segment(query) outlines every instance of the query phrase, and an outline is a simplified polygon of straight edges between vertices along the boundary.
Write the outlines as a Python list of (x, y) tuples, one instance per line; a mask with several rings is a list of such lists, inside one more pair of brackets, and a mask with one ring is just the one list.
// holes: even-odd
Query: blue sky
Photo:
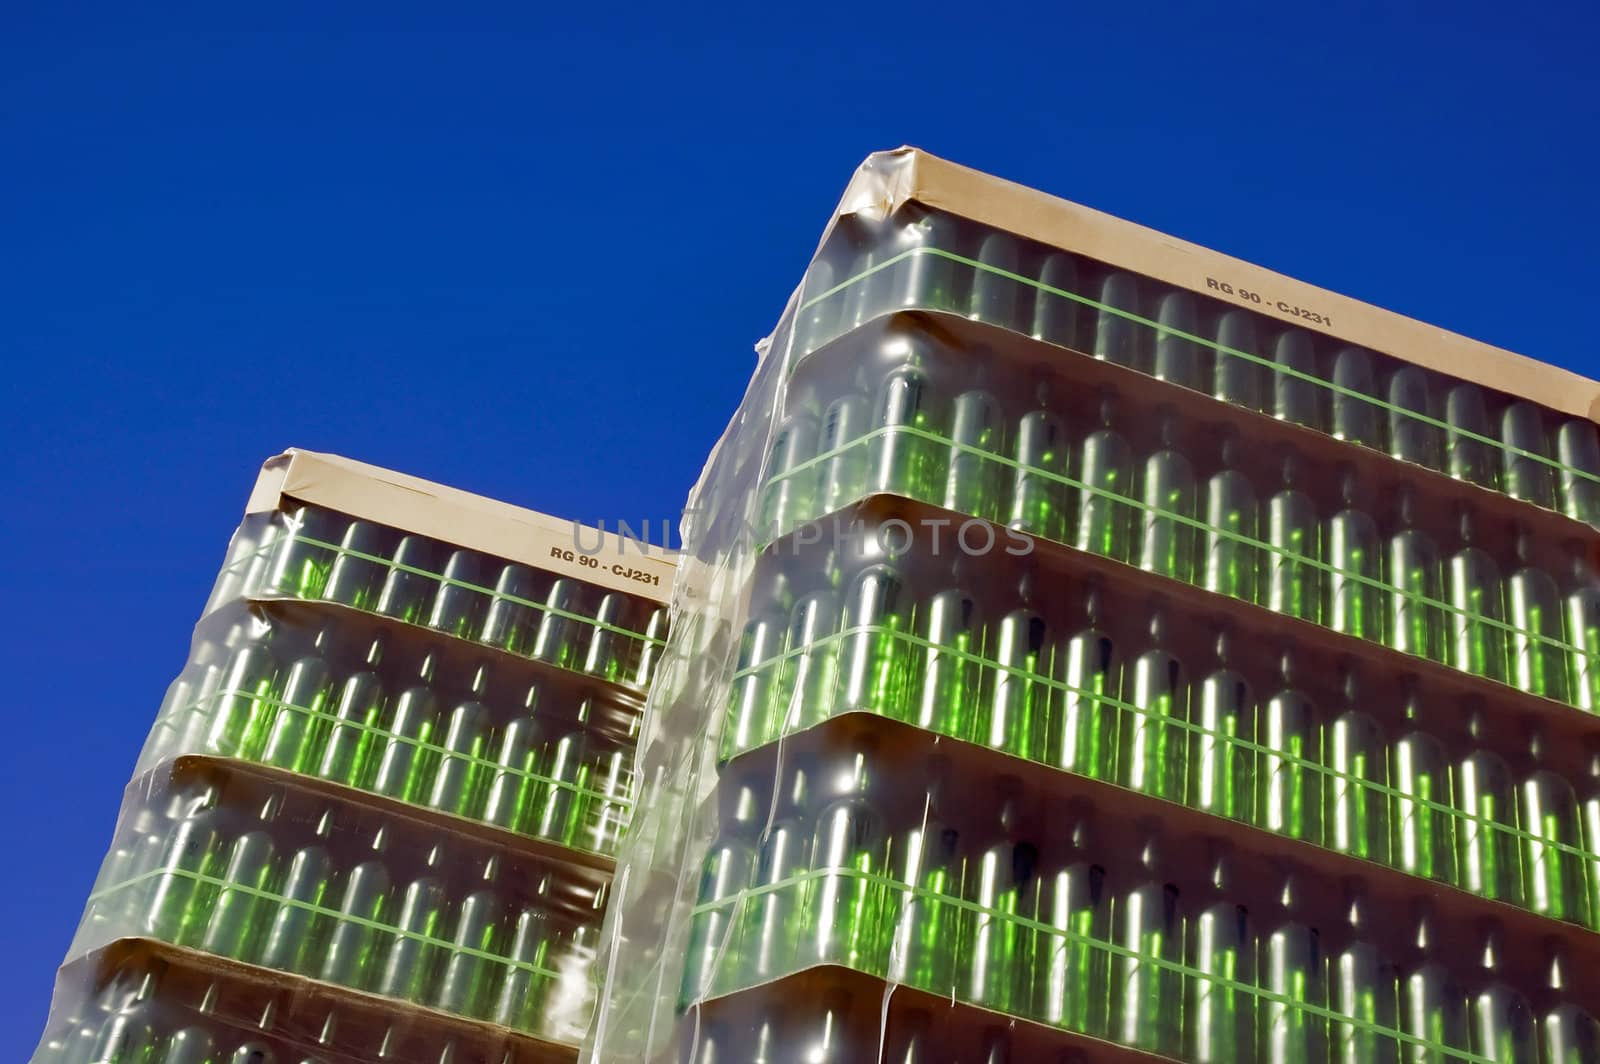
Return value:
[(435, 25), (401, 5), (329, 26), (281, 7), (232, 27), (211, 9), (127, 18), (79, 8), (34, 22), (15, 9), (0, 20), (0, 363), (5, 372), (3, 669), (8, 740), (0, 748), (0, 797), (12, 821), (0, 907), (10, 918), (0, 982), (0, 1057), (25, 1058), (44, 1020), (53, 975), (109, 837), (124, 784), (262, 459), (288, 445), (334, 451), (580, 520), (672, 517), (744, 387), (756, 342), (774, 322), (851, 170), (868, 151), (909, 143), (1413, 316), (1595, 376), (1600, 366), (1588, 320), (1599, 285), (1600, 81), (1589, 49), (1599, 22), (1594, 6), (1308, 6), (1238, 4), (1211, 19), (1152, 4), (1122, 15), (1058, 4), (1046, 15), (997, 5), (763, 9), (765, 26), (728, 11), (649, 13), (592, 6), (539, 23), (484, 7), (452, 8), (454, 26)]

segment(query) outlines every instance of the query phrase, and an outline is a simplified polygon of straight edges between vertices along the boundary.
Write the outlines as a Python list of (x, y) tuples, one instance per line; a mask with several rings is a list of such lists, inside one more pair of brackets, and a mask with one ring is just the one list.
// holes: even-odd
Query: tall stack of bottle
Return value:
[(1071, 205), (1007, 211), (1014, 188), (969, 172), (921, 198), (903, 152), (872, 157), (860, 172), (691, 498), (675, 625), (641, 738), (642, 815), (623, 852), (606, 938), (615, 973), (590, 1042), (592, 1060), (796, 1063), (1070, 1060), (1600, 1062), (1600, 778), (1600, 441), (1584, 412), (1600, 390), (1587, 381), (1561, 405), (1506, 373), (1492, 386), (1423, 368), (1417, 351), (1362, 347), (1304, 288), (1280, 278), (1272, 300), (1233, 284), (1180, 284), (1135, 270), (1101, 229), (1052, 245), (979, 218), (1045, 222)]
[(49, 1025), (33, 1059), (41, 1064), (251, 1064), (390, 1060), (426, 1064), (572, 1060), (594, 1012), (596, 946), (617, 846), (634, 804), (633, 750), (643, 701), (665, 638), (664, 596), (674, 566), (658, 547), (625, 552), (615, 537), (331, 456), (292, 451), (268, 462), (195, 632), (187, 665), (168, 691), (128, 789), (113, 841), (58, 979)]

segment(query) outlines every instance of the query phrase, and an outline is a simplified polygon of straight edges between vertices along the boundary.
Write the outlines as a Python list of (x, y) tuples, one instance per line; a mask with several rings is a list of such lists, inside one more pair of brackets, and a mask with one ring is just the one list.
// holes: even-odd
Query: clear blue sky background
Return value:
[(1377, 3), (1344, 7), (1235, 4), (1211, 20), (1141, 4), (1032, 15), (997, 4), (763, 8), (770, 29), (727, 12), (639, 14), (599, 4), (542, 24), (454, 6), (455, 28), (430, 25), (401, 6), (311, 31), (275, 7), (250, 26), (224, 26), (208, 7), (158, 22), (74, 8), (46, 25), (14, 7), (0, 18), (0, 355), (4, 373), (3, 672), (4, 954), (0, 970), (0, 1060), (24, 1059), (42, 1026), (53, 976), (107, 843), (125, 781), (165, 685), (183, 662), (191, 628), (260, 460), (290, 444), (334, 451), (580, 520), (673, 516), (752, 368), (751, 345), (773, 324), (853, 166), (869, 151), (909, 143), (1459, 331), (1595, 375), (1600, 103), (1593, 5), (1440, 5), (1430, 14)]

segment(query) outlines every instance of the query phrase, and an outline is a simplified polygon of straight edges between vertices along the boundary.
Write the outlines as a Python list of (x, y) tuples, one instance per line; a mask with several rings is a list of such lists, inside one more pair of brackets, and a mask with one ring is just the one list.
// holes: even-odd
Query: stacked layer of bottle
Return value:
[[(826, 525), (795, 531), (869, 494), (890, 493), (1110, 557), (1168, 576), (1593, 711), (1600, 710), (1600, 588), (1579, 540), (1549, 541), (1490, 515), (1434, 508), (1403, 479), (1378, 485), (1314, 454), (1247, 448), (1208, 425), (1138, 408), (1133, 399), (1075, 389), (1067, 379), (1021, 374), (1021, 383), (1007, 381), (984, 363), (913, 333), (865, 334), (838, 354), (853, 370), (830, 364), (810, 367), (787, 398), (790, 414), (774, 430), (757, 526), (767, 537), (787, 533), (814, 540), (839, 533)], [(965, 529), (956, 520), (946, 528), (946, 550), (1020, 548), (991, 531)]]
[(157, 772), (135, 783), (68, 958), (129, 938), (152, 939), (502, 1025), (560, 1041), (581, 1039), (593, 1005), (590, 972), (605, 881), (469, 835), (442, 835), (426, 823), (239, 768), (209, 764), (191, 771)]
[(310, 505), (291, 511), (250, 517), (236, 535), (207, 609), (241, 598), (286, 598), (332, 602), (433, 629), (561, 668), (587, 673), (636, 692), (646, 689), (665, 636), (666, 610), (652, 602), (465, 549)]
[(1290, 642), (1246, 643), (1220, 619), (1178, 615), (1162, 604), (1067, 575), (991, 558), (888, 557), (870, 525), (851, 546), (768, 559), (757, 572), (723, 721), (714, 729), (724, 761), (846, 713), (869, 713), (1072, 774), (1102, 780), (1566, 920), (1600, 928), (1600, 746), (1577, 748), (1516, 724), (1519, 747), (1499, 743), (1505, 731), (1489, 707), (1442, 698), (1418, 679), (1303, 654)]
[(334, 1000), (307, 993), (301, 988), (248, 983), (175, 965), (150, 952), (124, 952), (86, 960), (97, 963), (86, 994), (62, 1003), (34, 1058), (34, 1064), (368, 1064), (376, 1060), (401, 1064), (530, 1064), (551, 1058), (537, 1047), (498, 1033), (441, 1031), (436, 1023), (373, 1008), (369, 1003), (347, 997)]
[(856, 218), (843, 222), (808, 271), (795, 317), (792, 357), (798, 359), (876, 318), (904, 310), (942, 311), (1121, 364), (1228, 402), (1449, 474), (1592, 524), (1600, 523), (1600, 445), (1591, 422), (1562, 415), (1402, 361), (1407, 352), (1379, 354), (1336, 341), (1340, 324), (1314, 309), (1279, 303), (1264, 313), (1249, 308), (1264, 304), (1260, 294), (1218, 287), (1197, 294), (953, 217), (934, 213), (899, 217), (869, 227)]
[(1482, 963), (1470, 971), (1451, 963), (1461, 951), (1432, 941), (1441, 931), (1424, 912), (1409, 939), (1385, 937), (1357, 883), (1345, 887), (1348, 905), (1335, 923), (1301, 898), (1302, 874), (1286, 866), (1281, 883), (1235, 882), (1231, 856), (1220, 846), (1209, 863), (1167, 859), (1160, 827), (1152, 824), (1140, 837), (1097, 837), (1094, 807), (1056, 804), (1003, 776), (991, 782), (952, 777), (947, 764), (905, 766), (863, 734), (836, 747), (797, 750), (774, 775), (756, 774), (725, 780), (719, 832), (709, 847), (690, 926), (682, 1004), (760, 986), (818, 965), (838, 965), (945, 998), (1176, 1058), (1195, 1061), (1464, 1060), (1592, 1060), (1600, 1053), (1600, 1025), (1562, 990), (1565, 961), (1550, 957), (1551, 986), (1533, 989), (1509, 986), (1498, 970), (1496, 932), (1486, 933)]
[(616, 700), (606, 685), (573, 679), (472, 647), (355, 616), (309, 618), (235, 605), (214, 609), (196, 630), (189, 662), (169, 689), (136, 771), (146, 771), (181, 754), (201, 754), (253, 761), (599, 854), (613, 853), (631, 809), (632, 747), (639, 720), (637, 707)]

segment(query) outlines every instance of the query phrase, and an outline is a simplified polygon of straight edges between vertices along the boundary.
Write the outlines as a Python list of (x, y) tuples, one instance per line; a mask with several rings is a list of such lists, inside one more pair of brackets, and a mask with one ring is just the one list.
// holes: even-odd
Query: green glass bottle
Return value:
[(998, 820), (986, 835), (991, 844), (970, 859), (967, 872), (965, 925), (961, 937), (963, 953), (957, 996), (973, 1004), (1002, 1013), (1018, 1014), (1031, 1005), (1034, 934), (1020, 923), (1037, 919), (1039, 879), (1038, 854), (1034, 845), (1018, 837), (1023, 797), (1020, 781), (1004, 776), (997, 784)]
[(457, 550), (450, 555), (445, 564), (432, 605), (425, 622), (429, 627), (468, 639), (476, 638), (481, 630), (489, 601), (489, 591), (483, 587), (486, 560), (473, 551)]
[(537, 600), (537, 580), (532, 570), (522, 565), (508, 564), (500, 571), (487, 609), (483, 626), (478, 635), (482, 642), (517, 653), (525, 653), (536, 623), (535, 610), (531, 603)]
[(743, 910), (744, 925), (738, 934), (736, 958), (743, 966), (737, 985), (748, 985), (775, 978), (792, 970), (801, 962), (802, 916), (802, 896), (807, 884), (811, 833), (806, 822), (794, 814), (798, 811), (790, 804), (787, 816), (781, 816), (770, 825), (761, 846), (753, 892)]
[(273, 698), (278, 666), (269, 646), (261, 642), (243, 645), (232, 657), (225, 673), (205, 741), (204, 752), (225, 756), (252, 758), (258, 755), (273, 712)]
[(980, 387), (963, 392), (954, 399), (951, 420), (950, 453), (941, 504), (945, 509), (991, 521), (999, 520), (1002, 508), (1000, 489), (1004, 467), (995, 457), (1004, 453), (1002, 436), (1003, 416), (998, 402), (992, 394)]
[(764, 823), (766, 810), (760, 801), (755, 777), (745, 777), (733, 785), (731, 801), (703, 860), (696, 905), (691, 920), (679, 1003), (687, 1006), (716, 991), (732, 990), (728, 978), (741, 967), (732, 933), (741, 904), (741, 895), (751, 887), (755, 873), (760, 831)]
[(1258, 1058), (1265, 1064), (1290, 1064), (1328, 1059), (1326, 963), (1318, 931), (1297, 919), (1292, 902), (1292, 887), (1286, 887), (1284, 911), (1273, 914), (1275, 926), (1262, 937), (1258, 972), (1259, 986), (1270, 995), (1262, 998), (1258, 1010), (1260, 1027)]
[(1072, 527), (1071, 500), (1073, 496), (1066, 483), (1069, 469), (1070, 449), (1064, 421), (1050, 411), (1048, 387), (1041, 383), (1036, 390), (1036, 407), (1019, 420), (1015, 438), (1009, 514), (1006, 522), (1009, 527), (1055, 542), (1065, 541), (1068, 529)]
[(1194, 294), (1181, 290), (1171, 290), (1164, 293), (1159, 300), (1156, 317), (1158, 326), (1155, 336), (1153, 376), (1196, 391), (1204, 390), (1210, 367), (1207, 349), (1191, 338), (1201, 335)]
[(1200, 1064), (1247, 1064), (1255, 1059), (1255, 997), (1251, 992), (1255, 979), (1255, 942), (1247, 908), (1219, 897), (1198, 911), (1191, 924), (1185, 1006), (1186, 1058)]
[(1322, 549), (1321, 526), (1314, 501), (1300, 488), (1304, 475), (1300, 459), (1290, 450), (1282, 459), (1282, 487), (1268, 499), (1265, 508), (1265, 530), (1268, 548), (1263, 554), (1263, 583), (1261, 603), (1274, 611), (1316, 622), (1322, 618), (1322, 591), (1325, 576), (1318, 566)]
[(1024, 579), (1020, 597), (1023, 604), (1001, 618), (995, 628), (993, 690), (979, 727), (981, 741), (990, 748), (1027, 760), (1039, 760), (1043, 755), (1045, 731), (1053, 698), (1056, 663), (1055, 647), (1043, 616), (1032, 607), (1034, 578), (1031, 574)]
[(1395, 969), (1382, 958), (1379, 947), (1370, 941), (1359, 940), (1351, 942), (1330, 959), (1329, 1006), (1336, 1016), (1331, 1029), (1331, 1059), (1337, 1064), (1400, 1064), (1399, 1046), (1392, 1033), (1396, 1029), (1398, 990)]
[(792, 358), (797, 359), (815, 351), (838, 334), (841, 311), (849, 289), (835, 290), (841, 282), (836, 262), (824, 257), (826, 251), (814, 259), (807, 270), (798, 300), (793, 327), (793, 343)]
[(1280, 660), (1280, 689), (1262, 705), (1258, 722), (1258, 744), (1263, 748), (1259, 760), (1255, 820), (1263, 829), (1318, 844), (1323, 841), (1321, 786), (1322, 741), (1315, 708), (1305, 694), (1295, 688), (1292, 657), (1286, 652)]
[[(1389, 863), (1389, 836), (1386, 767), (1386, 747), (1378, 723), (1371, 715), (1347, 707), (1327, 725), (1325, 748), (1327, 810), (1325, 814), (1326, 844), (1335, 850), (1382, 863)], [(1347, 673), (1343, 680), (1345, 707), (1361, 704), (1353, 676)]]
[(1539, 1060), (1534, 1013), (1527, 1000), (1518, 991), (1503, 983), (1494, 983), (1474, 994), (1469, 1001), (1470, 1051), (1497, 1064), (1520, 1064)]
[(1475, 385), (1460, 383), (1450, 387), (1445, 396), (1446, 448), (1446, 472), (1455, 479), (1470, 482), (1492, 490), (1499, 489), (1499, 451), (1489, 442), (1493, 437), (1482, 391)]
[(1025, 331), (1031, 319), (1033, 288), (1018, 279), (1021, 274), (1021, 249), (1018, 239), (1007, 232), (988, 233), (980, 242), (977, 259), (980, 264), (973, 275), (968, 317), (1014, 331)]
[(1134, 524), (1133, 485), (1134, 455), (1126, 439), (1111, 428), (1111, 409), (1108, 401), (1101, 408), (1101, 428), (1086, 436), (1079, 450), (1077, 522), (1072, 544), (1078, 549), (1126, 561), (1132, 558), (1131, 530)]
[(1540, 1018), (1538, 1026), (1542, 1036), (1544, 1059), (1552, 1064), (1575, 1064), (1600, 1059), (1600, 1022), (1577, 1005), (1568, 1003), (1558, 1006), (1548, 1011)]
[[(502, 729), (492, 760), (495, 766), (490, 773), (484, 805), (484, 821), (515, 832), (525, 830), (542, 797), (542, 788), (536, 777), (542, 768), (545, 740), (540, 721), (525, 712)], [(536, 698), (536, 688), (530, 691), (530, 699)]]
[(818, 455), (818, 423), (814, 416), (802, 410), (793, 413), (775, 426), (768, 449), (768, 458), (762, 473), (764, 487), (759, 520), (762, 534), (765, 540), (776, 539), (813, 518), (817, 513), (815, 494), (816, 470), (804, 467)]
[[(904, 638), (909, 624), (907, 596), (900, 574), (887, 563), (874, 563), (855, 575), (845, 595), (844, 639), (839, 658), (839, 711), (862, 711), (901, 717), (907, 716), (911, 646)], [(808, 706), (802, 713), (804, 720), (819, 720), (827, 716)]]
[(1521, 690), (1565, 703), (1572, 700), (1568, 682), (1568, 656), (1563, 639), (1563, 623), (1560, 592), (1550, 574), (1530, 564), (1533, 548), (1525, 533), (1518, 537), (1518, 554), (1521, 565), (1506, 581), (1506, 600), (1509, 625), (1509, 679)]
[(1190, 583), (1194, 575), (1196, 496), (1195, 479), (1192, 465), (1174, 446), (1175, 429), (1169, 416), (1163, 419), (1162, 438), (1164, 448), (1148, 456), (1142, 464), (1138, 481), (1140, 507), (1136, 521), (1139, 528), (1137, 552), (1133, 560), (1141, 569)]
[(1330, 430), (1335, 438), (1373, 449), (1381, 449), (1380, 408), (1370, 397), (1378, 396), (1372, 356), (1369, 351), (1356, 347), (1345, 347), (1335, 354), (1332, 367), (1330, 397)]
[(1078, 295), (1082, 293), (1078, 263), (1072, 255), (1062, 252), (1053, 252), (1045, 257), (1040, 270), (1040, 289), (1036, 292), (1031, 333), (1033, 337), (1062, 347), (1079, 348), (1080, 303), (1065, 294)]
[(1138, 280), (1128, 273), (1112, 273), (1102, 281), (1099, 297), (1101, 306), (1097, 314), (1093, 354), (1095, 358), (1138, 369), (1144, 369), (1143, 351), (1148, 327), (1132, 319), (1139, 314), (1141, 298)]
[(888, 878), (893, 882), (888, 894), (883, 925), (889, 935), (886, 976), (891, 981), (943, 995), (953, 991), (955, 952), (952, 945), (958, 941), (963, 864), (959, 852), (959, 834), (937, 816), (947, 785), (948, 766), (938, 760), (928, 768), (929, 785), (924, 814), (916, 825), (894, 836), (889, 847)]
[(217, 1058), (218, 1049), (211, 1033), (200, 1026), (190, 1026), (176, 1032), (168, 1039), (159, 1056), (154, 1058), (155, 1064), (212, 1064)]
[(425, 1004), (435, 997), (443, 951), (441, 943), (450, 900), (438, 875), (443, 862), (440, 850), (430, 855), (429, 872), (410, 883), (399, 900), (392, 929), (385, 932), (384, 962), (371, 986), (373, 992), (388, 997)]
[(1543, 411), (1533, 403), (1520, 401), (1509, 404), (1502, 413), (1500, 439), (1503, 446), (1500, 450), (1501, 478), (1504, 490), (1510, 496), (1550, 510), (1556, 507), (1554, 466), (1552, 449), (1545, 428)]
[(573, 667), (575, 663), (580, 608), (581, 588), (577, 581), (559, 577), (551, 583), (543, 598), (530, 653), (534, 659), (563, 668)]
[(187, 809), (173, 828), (153, 876), (140, 891), (144, 898), (142, 918), (136, 924), (141, 935), (179, 944), (191, 943), (200, 937), (209, 916), (209, 898), (214, 896), (214, 886), (202, 878), (216, 875), (220, 862), (219, 845), (212, 808)]
[(1215, 641), (1216, 656), (1213, 669), (1204, 677), (1190, 701), (1194, 729), (1188, 733), (1189, 773), (1186, 804), (1217, 816), (1240, 820), (1248, 819), (1252, 812), (1253, 788), (1253, 757), (1248, 745), (1255, 732), (1253, 696), (1245, 676), (1230, 666), (1231, 640), (1227, 632), (1219, 632)]
[(1445, 564), (1449, 632), (1446, 648), (1447, 661), (1457, 669), (1503, 681), (1507, 678), (1504, 592), (1498, 567), (1486, 552), (1472, 545), (1472, 524), (1469, 514), (1463, 513), (1461, 520), (1461, 538), (1463, 545)]
[(1234, 439), (1227, 439), (1222, 448), (1223, 468), (1209, 478), (1205, 492), (1205, 554), (1200, 573), (1202, 586), (1209, 591), (1253, 602), (1257, 600), (1258, 575), (1262, 565), (1258, 534), (1257, 498), (1251, 481), (1234, 467), (1239, 443)]
[(941, 502), (946, 478), (947, 445), (942, 442), (945, 421), (940, 403), (922, 366), (925, 360), (909, 338), (892, 337), (889, 342), (893, 353), (904, 363), (886, 375), (877, 393), (872, 443), (869, 452), (868, 491), (893, 494), (934, 504)]
[(331, 690), (327, 665), (320, 656), (306, 656), (295, 661), (289, 668), (276, 700), (277, 704), (262, 747), (261, 761), (296, 772), (310, 772), (317, 752), (310, 741), (319, 718), (326, 714)]
[(1113, 943), (1119, 949), (1111, 956), (1109, 1039), (1144, 1051), (1176, 1057), (1181, 1048), (1182, 981), (1185, 929), (1179, 910), (1176, 888), (1158, 881), (1149, 881), (1125, 891), (1112, 901)]
[(1411, 874), (1449, 883), (1456, 882), (1454, 863), (1456, 852), (1454, 834), (1455, 820), (1449, 809), (1449, 768), (1444, 748), (1438, 740), (1425, 733), (1413, 730), (1400, 737), (1393, 745), (1391, 752), (1390, 782), (1396, 793), (1391, 820), (1394, 831), (1392, 853), (1396, 867)]
[(265, 830), (256, 829), (234, 839), (219, 877), (225, 882), (213, 898), (207, 898), (206, 914), (197, 914), (194, 923), (205, 928), (198, 944), (204, 952), (240, 960), (254, 960), (265, 932), (268, 916), (274, 908), (273, 899), (277, 869), (277, 854), (271, 835)]
[(479, 816), (485, 796), (484, 763), (488, 754), (491, 737), (491, 720), (489, 708), (478, 700), (460, 703), (452, 712), (445, 727), (442, 745), (444, 752), (427, 790), (425, 804), (433, 808), (471, 818)]
[(272, 560), (267, 582), (259, 592), (302, 599), (315, 599), (321, 596), (336, 554), (333, 544), (338, 541), (344, 522), (338, 515), (315, 506), (300, 506), (276, 518), (283, 524), (272, 548)]
[(431, 1003), (444, 1011), (475, 1018), (485, 1018), (493, 1006), (499, 984), (504, 975), (503, 967), (497, 959), (507, 951), (505, 901), (497, 889), (500, 873), (500, 858), (489, 857), (475, 888), (456, 907), (449, 941), (451, 948), (445, 956), (442, 974), (430, 996)]
[(112, 1014), (103, 1024), (87, 1064), (144, 1064), (155, 1050), (155, 1035), (148, 1018), (150, 1010), (143, 1003)]
[(281, 898), (266, 934), (260, 954), (260, 963), (265, 967), (301, 974), (313, 974), (317, 959), (312, 953), (323, 945), (328, 917), (321, 910), (330, 903), (333, 867), (327, 851), (321, 844), (314, 844), (297, 851), (289, 861), (280, 892)]
[(1179, 660), (1162, 647), (1165, 639), (1165, 619), (1158, 613), (1152, 620), (1150, 629), (1153, 645), (1130, 663), (1122, 688), (1127, 701), (1118, 730), (1118, 782), (1131, 789), (1175, 801), (1183, 801), (1186, 775), (1186, 734), (1181, 724), (1188, 719), (1187, 693)]
[[(1400, 366), (1390, 376), (1387, 389), (1388, 409), (1387, 450), (1392, 457), (1440, 471), (1445, 470), (1443, 430), (1432, 422), (1440, 419), (1429, 374), (1416, 366)], [(1428, 420), (1414, 416), (1420, 414)]]
[(1403, 488), (1399, 498), (1398, 528), (1388, 539), (1385, 561), (1388, 607), (1384, 630), (1387, 644), (1401, 652), (1436, 660), (1442, 660), (1445, 629), (1445, 615), (1438, 605), (1441, 599), (1441, 573), (1439, 553), (1432, 539), (1413, 526), (1416, 512), (1415, 495)]
[(633, 749), (630, 745), (606, 751), (591, 768), (591, 792), (583, 797), (583, 808), (580, 818), (580, 847), (591, 852), (606, 854), (615, 853), (627, 826), (631, 806), (634, 781), (631, 767)]
[(1229, 310), (1218, 320), (1212, 394), (1216, 399), (1253, 410), (1267, 412), (1265, 380), (1265, 368), (1259, 361), (1261, 349), (1258, 342), (1255, 313), (1243, 310)]
[(649, 686), (654, 678), (657, 664), (664, 650), (668, 632), (670, 613), (668, 606), (647, 607), (646, 620), (639, 630), (638, 649), (632, 674), (628, 681), (631, 686), (641, 690)]
[(841, 965), (872, 974), (881, 973), (885, 945), (881, 927), (882, 891), (876, 880), (881, 874), (885, 850), (881, 821), (865, 792), (832, 802), (819, 813), (812, 843), (812, 873), (805, 892), (807, 942), (803, 956), (806, 963)]
[[(328, 983), (363, 989), (377, 972), (379, 958), (376, 949), (378, 932), (374, 925), (387, 922), (392, 887), (390, 877), (381, 856), (359, 862), (345, 877), (337, 911), (346, 919), (336, 919), (322, 958), (320, 977)], [(373, 849), (381, 855), (386, 838), (380, 833), (374, 841)]]
[(425, 798), (438, 762), (438, 717), (436, 700), (429, 686), (416, 686), (406, 690), (397, 698), (386, 728), (388, 735), (382, 741), (371, 788), (378, 793), (407, 802), (421, 802)]
[(1059, 668), (1064, 688), (1054, 702), (1053, 711), (1046, 724), (1044, 760), (1055, 768), (1099, 779), (1111, 779), (1115, 754), (1114, 740), (1121, 689), (1122, 667), (1111, 638), (1099, 628), (1100, 608), (1098, 592), (1091, 591), (1085, 596), (1084, 609), (1087, 626), (1070, 637), (1064, 644)]
[(773, 719), (773, 694), (778, 674), (785, 665), (777, 660), (783, 653), (786, 621), (773, 610), (750, 619), (745, 627), (736, 664), (730, 700), (729, 722), (723, 733), (723, 757), (728, 758), (775, 738), (775, 723)]
[(923, 309), (959, 313), (964, 305), (960, 289), (970, 270), (938, 252), (962, 253), (962, 244), (958, 221), (947, 215), (931, 213), (909, 225), (897, 225), (877, 253), (881, 262), (899, 256), (899, 261), (881, 271), (873, 286), (874, 299), (882, 301), (870, 307), (868, 314), (910, 309)]
[(1278, 335), (1273, 347), (1273, 393), (1272, 414), (1276, 419), (1324, 432), (1328, 429), (1326, 413), (1329, 393), (1326, 384), (1319, 374), (1314, 342), (1310, 334), (1300, 329), (1288, 329)]
[(439, 544), (422, 536), (406, 535), (400, 541), (393, 554), (373, 608), (378, 613), (409, 623), (422, 623), (429, 614), (439, 586)]
[(1589, 885), (1588, 906), (1591, 917), (1591, 930), (1600, 930), (1600, 758), (1590, 758), (1587, 775), (1581, 784), (1582, 790), (1579, 812), (1580, 831), (1589, 855), (1588, 866)]
[(1327, 603), (1323, 621), (1333, 630), (1361, 639), (1380, 641), (1383, 637), (1384, 600), (1381, 564), (1383, 554), (1376, 524), (1363, 508), (1354, 471), (1346, 468), (1341, 478), (1342, 509), (1327, 520), (1323, 540), (1327, 573)]
[(1457, 864), (1462, 888), (1482, 896), (1519, 905), (1523, 904), (1521, 849), (1517, 839), (1515, 794), (1509, 770), (1502, 759), (1486, 750), (1477, 750), (1460, 761), (1455, 769), (1453, 805), (1457, 812), (1456, 836), (1459, 853)]
[(1468, 1045), (1466, 1009), (1467, 996), (1446, 964), (1426, 963), (1406, 973), (1400, 983), (1399, 1030), (1408, 1037), (1404, 1050), (1404, 1064), (1447, 1064), (1460, 1059), (1459, 1052)]
[[(362, 671), (348, 677), (339, 690), (325, 740), (315, 754), (315, 776), (359, 788), (365, 787), (372, 764), (372, 756), (379, 719), (383, 711), (384, 698), (378, 675), (371, 671)], [(376, 664), (376, 656), (381, 653), (381, 647), (375, 643), (368, 664)]]
[(581, 669), (585, 673), (603, 678), (612, 682), (622, 682), (627, 674), (624, 666), (638, 653), (638, 638), (630, 633), (633, 615), (632, 604), (626, 595), (612, 592), (602, 595), (587, 630)]
[(1525, 856), (1522, 863), (1525, 902), (1533, 911), (1552, 918), (1592, 926), (1594, 921), (1590, 905), (1577, 799), (1570, 783), (1550, 770), (1539, 770), (1523, 782), (1517, 793), (1520, 800), (1519, 817), (1525, 836), (1522, 841)]
[(818, 514), (830, 514), (861, 498), (867, 491), (869, 463), (869, 442), (863, 438), (871, 427), (872, 403), (864, 393), (852, 392), (833, 401), (824, 409), (819, 432), (818, 453), (821, 458), (818, 473), (816, 492)]
[(918, 728), (965, 740), (973, 738), (975, 712), (980, 696), (981, 670), (978, 658), (982, 651), (982, 631), (976, 603), (969, 593), (956, 586), (934, 595), (923, 612), (925, 626), (922, 635), (929, 645), (921, 652), (920, 675), (914, 713), (910, 719)]
[(1593, 422), (1585, 419), (1572, 418), (1563, 422), (1556, 434), (1556, 456), (1559, 464), (1558, 479), (1562, 512), (1573, 519), (1595, 526), (1600, 526), (1600, 433)]
[(1563, 630), (1568, 649), (1569, 692), (1572, 704), (1590, 713), (1600, 713), (1600, 582), (1596, 581), (1588, 561), (1579, 553), (1574, 553), (1568, 584), (1569, 589), (1563, 600)]
[(495, 1023), (521, 1031), (539, 1032), (543, 1002), (552, 982), (548, 967), (552, 936), (548, 913), (542, 905), (523, 909), (517, 916), (507, 953), (507, 971), (494, 995), (494, 1001), (489, 1017)]
[(1097, 1037), (1104, 1037), (1109, 954), (1105, 947), (1110, 939), (1110, 910), (1106, 893), (1104, 869), (1080, 859), (1043, 875), (1040, 890), (1039, 920), (1047, 929), (1037, 933), (1034, 998), (1031, 1013), (1043, 1023)]
[(549, 783), (542, 787), (542, 802), (535, 810), (529, 834), (569, 846), (577, 844), (582, 793), (589, 788), (590, 767), (586, 760), (585, 737), (583, 731), (573, 731), (564, 735), (553, 744), (545, 763)]
[[(830, 589), (804, 596), (796, 603), (790, 617), (786, 648), (773, 695), (775, 734), (786, 734), (814, 726), (849, 706), (839, 704), (839, 665), (841, 641), (865, 641), (870, 644), (874, 633), (869, 630), (856, 631), (850, 626), (841, 634), (838, 598)], [(863, 625), (872, 625), (870, 593), (866, 601), (852, 599), (852, 605), (865, 608), (868, 612), (860, 615)]]

